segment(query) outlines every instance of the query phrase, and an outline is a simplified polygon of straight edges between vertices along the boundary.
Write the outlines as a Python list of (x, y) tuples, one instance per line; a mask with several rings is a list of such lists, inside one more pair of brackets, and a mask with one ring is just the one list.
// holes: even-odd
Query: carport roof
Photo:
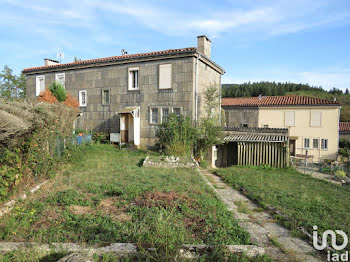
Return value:
[(223, 139), (225, 143), (234, 142), (272, 142), (279, 143), (284, 142), (288, 140), (288, 136), (287, 135), (277, 134), (232, 134), (228, 135)]

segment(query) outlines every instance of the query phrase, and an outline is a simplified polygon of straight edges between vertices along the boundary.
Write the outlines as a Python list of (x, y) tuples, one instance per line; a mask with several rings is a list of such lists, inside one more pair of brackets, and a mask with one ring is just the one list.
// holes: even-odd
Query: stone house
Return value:
[(64, 64), (48, 59), (44, 59), (44, 66), (24, 69), (22, 73), (26, 75), (27, 99), (34, 99), (55, 80), (64, 84), (65, 89), (79, 100), (81, 114), (75, 127), (85, 130), (104, 131), (112, 133), (120, 133), (122, 142), (133, 144), (137, 147), (154, 146), (156, 126), (171, 113), (185, 115), (196, 121), (204, 116), (204, 100), (203, 95), (209, 86), (214, 85), (221, 91), (221, 76), (225, 71), (210, 59), (211, 53), (211, 41), (205, 36), (198, 36), (198, 47), (192, 47), (137, 54), (126, 54), (119, 56), (73, 62)]
[(350, 141), (350, 122), (340, 122), (339, 127), (339, 139), (342, 140)]
[(290, 155), (301, 158), (307, 158), (311, 161), (315, 162), (319, 162), (325, 159), (336, 159), (339, 141), (339, 130), (340, 104), (336, 101), (294, 95), (292, 96), (265, 96), (242, 98), (222, 98), (222, 107), (225, 112), (225, 124), (232, 127), (251, 128), (281, 128), (288, 129), (289, 149)]

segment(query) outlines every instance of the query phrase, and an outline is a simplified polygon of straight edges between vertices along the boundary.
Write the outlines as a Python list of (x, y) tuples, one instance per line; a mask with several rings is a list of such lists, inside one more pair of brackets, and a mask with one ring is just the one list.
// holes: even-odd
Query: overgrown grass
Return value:
[(298, 232), (298, 227), (302, 226), (312, 233), (314, 224), (318, 226), (320, 232), (330, 229), (331, 230), (340, 229), (350, 235), (350, 189), (333, 184), (325, 181), (319, 180), (298, 172), (292, 169), (282, 169), (251, 167), (232, 167), (224, 169), (217, 170), (218, 175), (222, 177), (224, 181), (233, 185), (236, 189), (240, 189), (244, 188), (246, 193), (250, 198), (255, 200), (263, 207), (272, 206), (291, 219), (287, 221), (280, 217), (280, 221), (295, 232)]
[(45, 243), (58, 242), (71, 242), (101, 245), (118, 242), (135, 242), (142, 249), (153, 247), (157, 248), (157, 254), (155, 259), (160, 259), (172, 257), (179, 244), (212, 244), (220, 246), (226, 244), (249, 244), (249, 236), (247, 232), (240, 228), (230, 213), (198, 175), (194, 169), (145, 168), (139, 166), (139, 162), (148, 154), (142, 151), (119, 150), (110, 145), (93, 145), (86, 147), (85, 152), (70, 156), (76, 158), (73, 164), (67, 168), (66, 172), (47, 185), (38, 193), (16, 206), (12, 213), (4, 217), (0, 222), (0, 239), (4, 241), (29, 241)]

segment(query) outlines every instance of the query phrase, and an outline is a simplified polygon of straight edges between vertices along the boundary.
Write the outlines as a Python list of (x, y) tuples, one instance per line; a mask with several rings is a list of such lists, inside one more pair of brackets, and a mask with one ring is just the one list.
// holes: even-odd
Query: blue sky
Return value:
[(276, 1), (270, 0), (184, 1), (154, 1), (104, 1), (82, 0), (40, 1), (0, 0), (0, 67), (7, 65), (19, 73), (23, 68), (41, 66), (45, 57), (56, 59), (57, 51), (64, 51), (65, 57), (62, 62), (72, 62), (75, 56), (82, 59), (88, 59), (118, 55), (123, 48), (130, 54), (135, 53), (196, 46), (197, 35), (206, 34), (212, 41), (212, 59), (226, 69), (226, 73), (223, 77), (223, 83), (239, 83), (247, 81), (284, 81), (307, 83), (328, 89), (334, 87), (345, 89), (350, 87), (350, 0), (310, 0)]

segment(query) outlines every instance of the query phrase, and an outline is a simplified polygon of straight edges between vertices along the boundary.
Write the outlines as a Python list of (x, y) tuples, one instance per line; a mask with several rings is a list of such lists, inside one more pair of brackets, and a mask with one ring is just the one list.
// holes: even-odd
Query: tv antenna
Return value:
[(61, 64), (61, 60), (64, 59), (64, 52), (62, 51), (58, 51), (57, 53), (57, 57), (59, 57), (59, 61)]
[(122, 49), (121, 51), (122, 55), (123, 56), (128, 54), (126, 50)]

